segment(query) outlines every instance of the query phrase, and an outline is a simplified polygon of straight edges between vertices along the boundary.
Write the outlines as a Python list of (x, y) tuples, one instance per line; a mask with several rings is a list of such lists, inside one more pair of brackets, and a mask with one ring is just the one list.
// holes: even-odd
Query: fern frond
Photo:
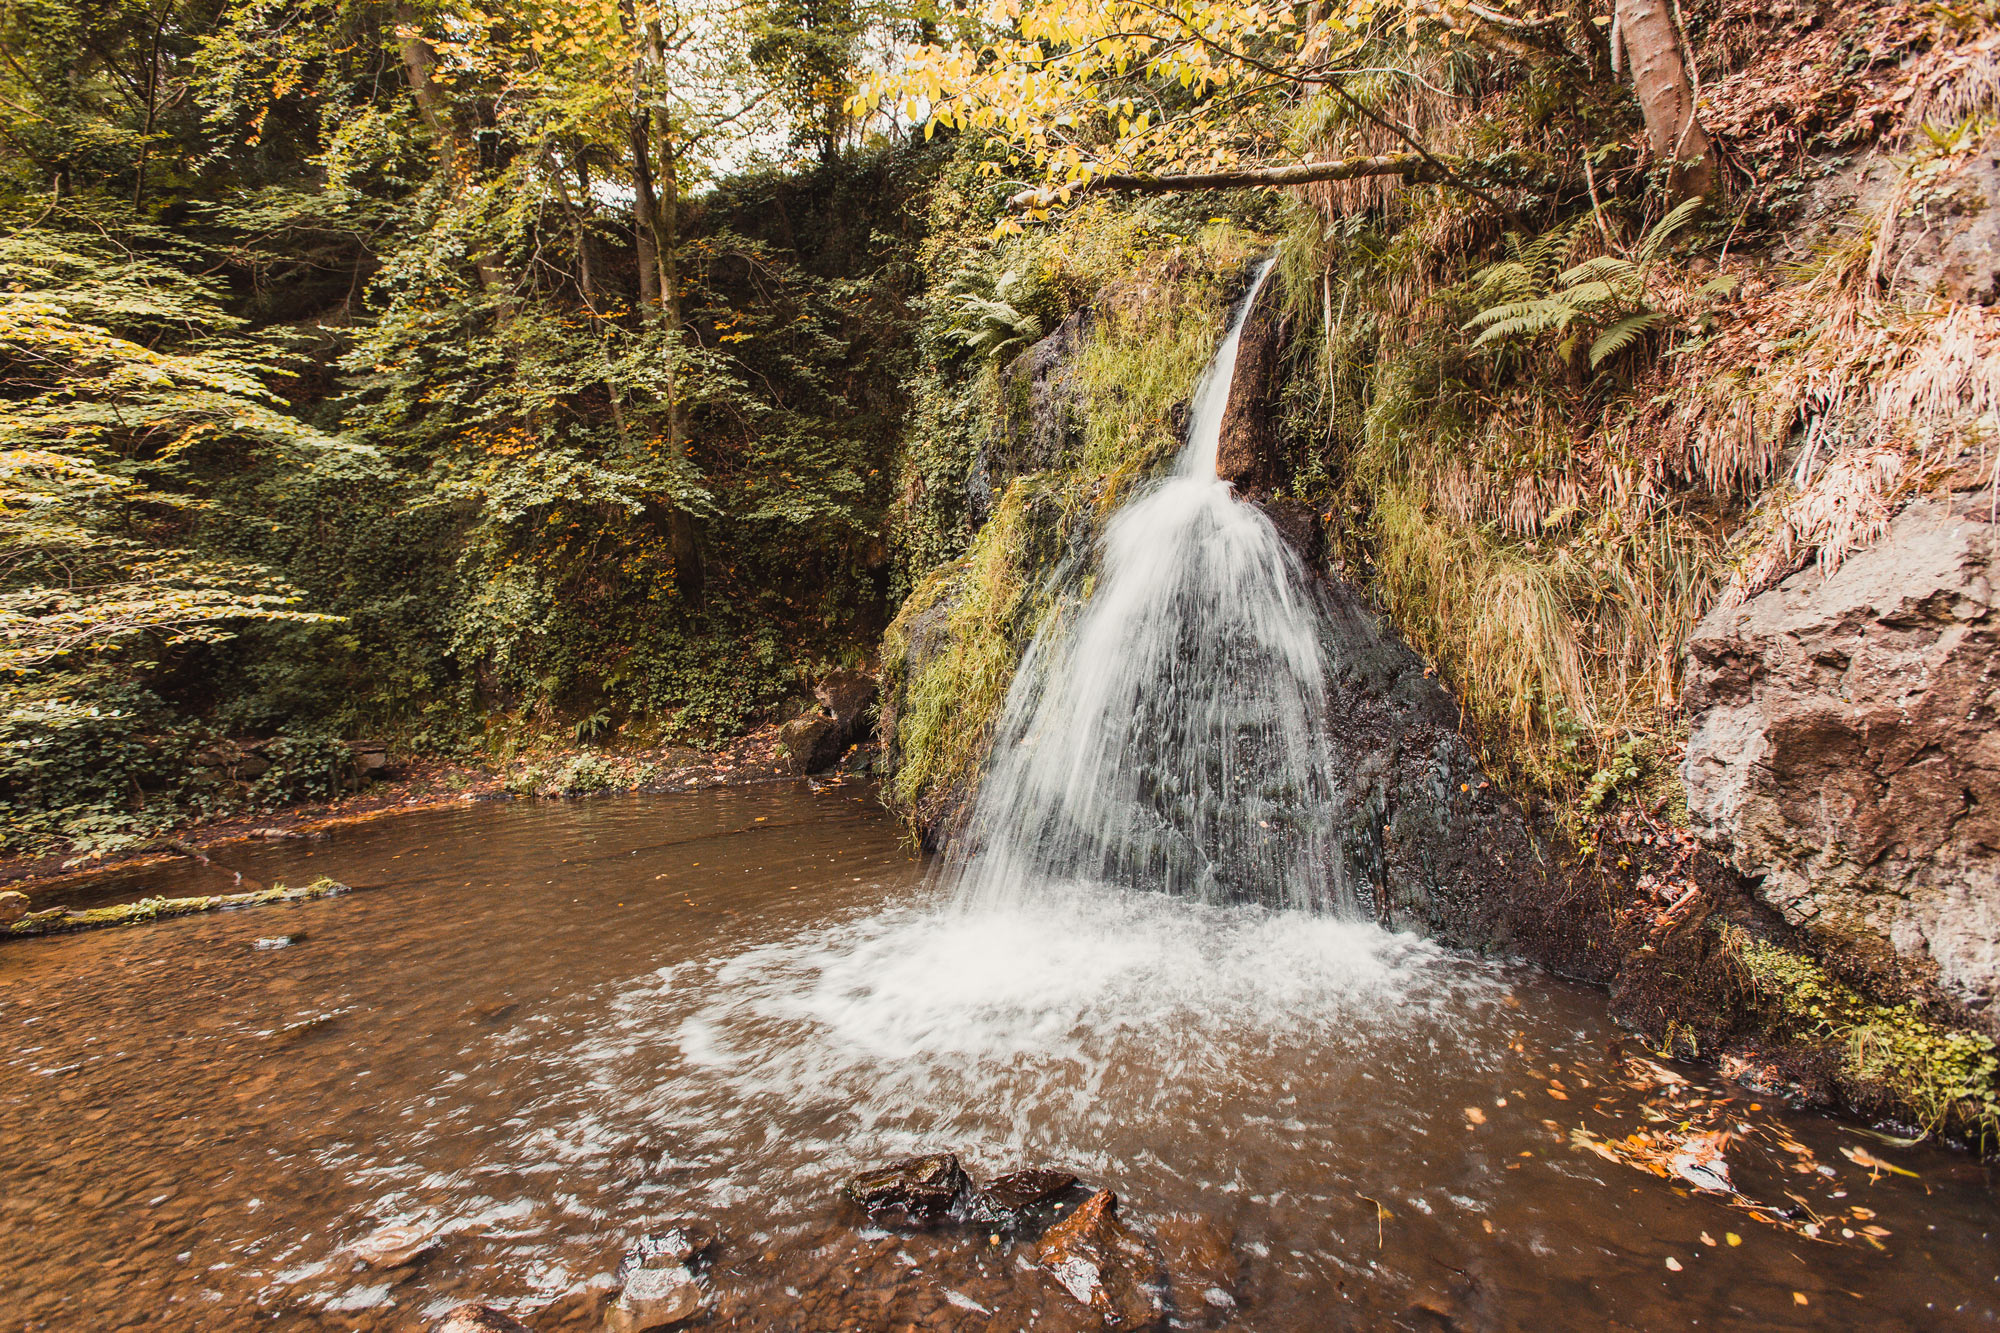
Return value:
[(1606, 328), (1592, 343), (1589, 354), (1589, 366), (1594, 370), (1605, 360), (1630, 346), (1645, 332), (1665, 321), (1666, 313), (1658, 311), (1645, 311), (1624, 317)]
[(1648, 267), (1653, 263), (1673, 234), (1692, 221), (1706, 202), (1700, 195), (1684, 201), (1675, 207), (1652, 228), (1644, 239), (1635, 258), (1640, 267)]
[(1466, 321), (1462, 327), (1468, 330), (1495, 322), (1520, 318), (1540, 319), (1550, 324), (1570, 308), (1564, 303), (1544, 298), (1509, 302), (1483, 309)]

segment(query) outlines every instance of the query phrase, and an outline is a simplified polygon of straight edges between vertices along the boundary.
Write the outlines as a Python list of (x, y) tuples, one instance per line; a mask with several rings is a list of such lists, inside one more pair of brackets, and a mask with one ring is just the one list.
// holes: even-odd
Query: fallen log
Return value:
[(279, 884), (253, 892), (180, 898), (150, 897), (135, 902), (77, 911), (62, 906), (28, 913), (0, 931), (0, 938), (41, 936), (133, 924), (211, 911), (285, 903), (300, 903), (351, 892), (351, 886), (324, 877), (296, 889)]

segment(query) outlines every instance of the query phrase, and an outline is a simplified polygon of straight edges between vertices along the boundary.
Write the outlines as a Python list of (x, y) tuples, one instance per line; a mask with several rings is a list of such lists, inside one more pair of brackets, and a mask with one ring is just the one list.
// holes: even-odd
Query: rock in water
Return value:
[(677, 1218), (669, 1222), (660, 1230), (641, 1238), (627, 1257), (627, 1269), (666, 1268), (688, 1264), (713, 1248), (718, 1238), (715, 1229), (706, 1222), (695, 1218)]
[(468, 1302), (449, 1311), (442, 1321), (432, 1327), (431, 1333), (533, 1333), (527, 1326), (488, 1306)]
[(30, 911), (30, 901), (26, 895), (17, 890), (0, 891), (0, 929), (11, 927)]
[(1035, 1247), (1035, 1261), (1071, 1298), (1099, 1313), (1106, 1328), (1130, 1331), (1157, 1326), (1165, 1314), (1157, 1263), (1148, 1248), (1116, 1218), (1117, 1198), (1110, 1190), (1099, 1190), (1067, 1216), (1050, 1227)]
[(630, 1272), (623, 1291), (607, 1313), (604, 1326), (605, 1333), (650, 1333), (690, 1319), (706, 1307), (706, 1294), (692, 1270), (683, 1265), (662, 1268), (642, 1267)]
[(847, 1187), (847, 1196), (862, 1208), (872, 1220), (896, 1225), (925, 1226), (945, 1220), (961, 1197), (970, 1191), (970, 1182), (953, 1153), (940, 1153), (906, 1159), (856, 1176)]
[(1022, 1214), (1038, 1205), (1052, 1201), (1078, 1184), (1078, 1178), (1069, 1172), (1051, 1169), (1027, 1169), (995, 1177), (976, 1193), (966, 1211), (969, 1220), (1010, 1226), (1019, 1223)]
[(436, 1246), (436, 1235), (432, 1229), (412, 1224), (391, 1224), (380, 1228), (353, 1245), (352, 1250), (369, 1267), (382, 1270), (398, 1268), (414, 1262)]

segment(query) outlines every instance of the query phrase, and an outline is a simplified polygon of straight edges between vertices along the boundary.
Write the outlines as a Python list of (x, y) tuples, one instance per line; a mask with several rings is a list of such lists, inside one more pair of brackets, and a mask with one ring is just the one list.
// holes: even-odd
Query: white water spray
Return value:
[(1076, 881), (1162, 891), (1210, 903), (1255, 902), (1277, 907), (1343, 911), (1351, 904), (1343, 883), (1318, 612), (1299, 560), (1260, 511), (1238, 500), (1215, 473), (1219, 439), (1243, 325), (1273, 264), (1264, 263), (1196, 391), (1187, 441), (1170, 477), (1120, 510), (1106, 529), (1096, 590), (1074, 619), (1044, 631), (1029, 648), (1005, 703), (988, 775), (945, 871), (962, 904), (1017, 904)]

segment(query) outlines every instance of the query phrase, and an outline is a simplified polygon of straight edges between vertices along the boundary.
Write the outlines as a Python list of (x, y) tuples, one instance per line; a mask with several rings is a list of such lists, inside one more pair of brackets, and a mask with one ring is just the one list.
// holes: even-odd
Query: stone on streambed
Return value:
[(432, 1327), (431, 1333), (533, 1333), (526, 1325), (491, 1307), (475, 1303), (467, 1303), (450, 1310), (442, 1321)]
[(1035, 1263), (1057, 1283), (1070, 1298), (1099, 1314), (1106, 1329), (1133, 1330), (1159, 1326), (1166, 1314), (1162, 1293), (1166, 1286), (1156, 1254), (1118, 1219), (1116, 1194), (1100, 1189), (1069, 1215), (1048, 1228), (1035, 1247)]
[(383, 1226), (354, 1244), (351, 1251), (368, 1267), (379, 1270), (390, 1270), (409, 1265), (430, 1252), (437, 1245), (437, 1235), (434, 1229), (416, 1225), (395, 1223)]
[(662, 1268), (639, 1268), (630, 1272), (623, 1290), (607, 1312), (604, 1324), (605, 1333), (650, 1333), (690, 1319), (704, 1310), (707, 1302), (706, 1291), (691, 1268), (679, 1264)]
[(649, 1333), (687, 1320), (707, 1309), (708, 1293), (692, 1266), (712, 1249), (719, 1239), (714, 1228), (698, 1218), (676, 1218), (640, 1240), (627, 1255), (621, 1269), (622, 1290), (605, 1315), (604, 1333)]
[(0, 891), (0, 929), (10, 927), (27, 915), (31, 906), (29, 898), (18, 890)]
[(953, 1153), (937, 1153), (905, 1159), (855, 1176), (846, 1187), (846, 1194), (874, 1221), (901, 1226), (931, 1226), (951, 1219), (955, 1205), (970, 1192), (972, 1184)]

